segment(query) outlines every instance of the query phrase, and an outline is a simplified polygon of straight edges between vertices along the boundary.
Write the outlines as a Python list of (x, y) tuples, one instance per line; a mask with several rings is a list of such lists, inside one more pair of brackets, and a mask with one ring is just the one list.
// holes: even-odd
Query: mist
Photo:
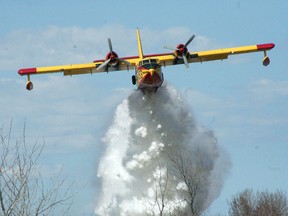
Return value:
[[(226, 174), (229, 168), (229, 159), (219, 146), (213, 132), (197, 124), (192, 114), (191, 109), (181, 96), (173, 87), (167, 85), (158, 90), (156, 94), (143, 96), (140, 91), (135, 91), (117, 107), (112, 124), (102, 139), (106, 149), (100, 161), (97, 174), (101, 181), (101, 193), (97, 198), (95, 210), (96, 215), (108, 215), (112, 216), (121, 215), (160, 215), (174, 215), (194, 212), (199, 214), (208, 209), (211, 204), (220, 194)], [(194, 190), (193, 206), (187, 200), (191, 199), (188, 194), (189, 190)]]

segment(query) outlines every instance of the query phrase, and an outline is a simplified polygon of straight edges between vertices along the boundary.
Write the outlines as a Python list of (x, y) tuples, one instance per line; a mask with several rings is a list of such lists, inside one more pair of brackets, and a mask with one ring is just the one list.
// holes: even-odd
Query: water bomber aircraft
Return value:
[(33, 84), (31, 80), (31, 75), (53, 73), (62, 73), (66, 76), (70, 76), (84, 74), (89, 74), (105, 72), (134, 70), (136, 74), (132, 76), (132, 84), (137, 85), (137, 89), (144, 93), (143, 94), (156, 92), (159, 87), (163, 84), (164, 78), (162, 71), (162, 67), (177, 65), (182, 64), (189, 68), (189, 64), (193, 63), (227, 59), (229, 55), (234, 55), (255, 52), (264, 52), (264, 57), (262, 62), (264, 66), (268, 66), (270, 64), (270, 60), (266, 52), (272, 49), (276, 46), (272, 43), (259, 44), (255, 45), (226, 48), (196, 52), (189, 52), (187, 47), (192, 42), (195, 37), (193, 34), (185, 44), (178, 44), (175, 48), (163, 47), (174, 51), (168, 52), (169, 53), (151, 54), (146, 55), (143, 52), (139, 29), (136, 30), (138, 47), (138, 56), (119, 57), (117, 53), (113, 49), (110, 37), (108, 40), (109, 51), (106, 56), (105, 59), (97, 60), (87, 63), (52, 66), (43, 67), (25, 68), (18, 70), (19, 75), (23, 76), (27, 76), (28, 80), (26, 84), (26, 90), (33, 90)]

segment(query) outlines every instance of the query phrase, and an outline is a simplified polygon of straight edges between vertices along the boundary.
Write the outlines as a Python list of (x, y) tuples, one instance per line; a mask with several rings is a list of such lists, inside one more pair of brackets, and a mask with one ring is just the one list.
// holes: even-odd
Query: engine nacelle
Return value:
[(118, 54), (116, 52), (112, 51), (113, 52), (109, 52), (106, 56), (106, 60), (107, 60), (111, 59), (110, 60), (108, 64), (110, 66), (115, 66), (117, 65), (119, 61)]
[(27, 81), (26, 85), (26, 89), (30, 91), (33, 89), (33, 83), (31, 81)]
[(183, 44), (179, 44), (179, 46), (178, 44), (175, 50), (175, 53), (176, 57), (182, 59), (183, 57), (184, 56), (182, 55), (187, 56), (188, 52), (188, 48)]

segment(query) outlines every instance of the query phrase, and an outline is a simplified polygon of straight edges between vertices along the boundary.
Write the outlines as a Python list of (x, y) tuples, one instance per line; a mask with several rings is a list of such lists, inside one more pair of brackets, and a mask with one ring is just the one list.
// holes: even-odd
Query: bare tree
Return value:
[[(175, 147), (167, 148), (161, 156), (161, 161), (153, 172), (154, 177), (152, 186), (153, 194), (154, 195), (146, 196), (149, 204), (148, 208), (152, 215), (166, 216), (170, 215), (177, 216), (198, 216), (202, 215), (207, 206), (204, 205), (207, 197), (207, 193), (210, 182), (210, 177), (212, 168), (205, 156), (201, 149), (196, 147), (187, 149), (187, 148), (177, 146)], [(166, 160), (162, 159), (166, 157)]]
[(165, 216), (165, 211), (167, 207), (167, 203), (169, 198), (169, 187), (168, 189), (169, 178), (168, 171), (166, 167), (160, 165), (154, 169), (153, 174), (153, 184), (151, 188), (152, 192), (149, 196), (143, 194), (144, 197), (146, 197), (147, 204), (147, 210), (152, 213), (150, 214), (153, 215)]
[(151, 187), (151, 190), (148, 196), (144, 194), (146, 198), (147, 208), (147, 212), (149, 212), (149, 215), (170, 216), (188, 216), (188, 215), (183, 207), (186, 203), (182, 200), (178, 200), (175, 196), (176, 187), (175, 182), (175, 177), (169, 171), (168, 167), (163, 165), (159, 163), (159, 165), (154, 169), (153, 174), (153, 183)]
[(244, 215), (248, 216), (252, 216), (253, 212), (254, 200), (251, 190), (246, 190), (241, 193), (235, 196), (229, 204), (230, 206), (229, 215), (234, 216), (244, 216)]
[[(166, 151), (170, 161), (169, 166), (169, 172), (178, 183), (177, 189), (179, 190), (183, 200), (189, 207), (190, 211), (178, 211), (178, 215), (187, 215), (199, 216), (205, 209), (204, 198), (207, 191), (207, 187), (210, 183), (210, 175), (211, 169), (210, 165), (207, 165), (207, 161), (205, 161), (205, 157), (200, 149), (196, 147), (192, 149), (180, 148), (178, 147), (172, 151)], [(190, 212), (188, 215), (186, 212)]]
[(157, 175), (158, 176), (154, 176), (155, 188), (154, 186), (155, 198), (155, 204), (157, 205), (159, 212), (159, 216), (163, 216), (164, 210), (165, 209), (168, 196), (168, 188), (167, 188), (169, 180), (169, 177), (167, 168), (165, 169), (160, 168), (155, 172)]
[(60, 178), (60, 174), (49, 183), (52, 184), (51, 188), (45, 188), (43, 180), (39, 171), (38, 160), (42, 152), (44, 145), (44, 140), (42, 145), (40, 145), (36, 142), (32, 145), (27, 145), (25, 135), (25, 124), (22, 138), (16, 140), (14, 144), (11, 143), (12, 122), (8, 131), (5, 133), (4, 127), (0, 129), (0, 215), (7, 216), (25, 216), (52, 215), (56, 207), (65, 205), (63, 214), (67, 213), (72, 201), (72, 194), (67, 190), (63, 195), (59, 192), (65, 182)]
[(237, 194), (229, 203), (230, 208), (229, 213), (230, 216), (261, 216), (265, 215), (270, 216), (288, 216), (288, 204), (287, 197), (285, 193), (281, 191), (277, 191), (273, 193), (267, 191), (254, 193), (253, 190), (246, 190), (241, 193)]

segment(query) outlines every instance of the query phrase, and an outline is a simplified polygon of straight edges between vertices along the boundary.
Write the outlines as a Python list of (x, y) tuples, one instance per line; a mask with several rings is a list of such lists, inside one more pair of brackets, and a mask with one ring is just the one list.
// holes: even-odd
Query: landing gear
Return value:
[(136, 85), (136, 78), (134, 74), (132, 77), (132, 84), (135, 85)]

